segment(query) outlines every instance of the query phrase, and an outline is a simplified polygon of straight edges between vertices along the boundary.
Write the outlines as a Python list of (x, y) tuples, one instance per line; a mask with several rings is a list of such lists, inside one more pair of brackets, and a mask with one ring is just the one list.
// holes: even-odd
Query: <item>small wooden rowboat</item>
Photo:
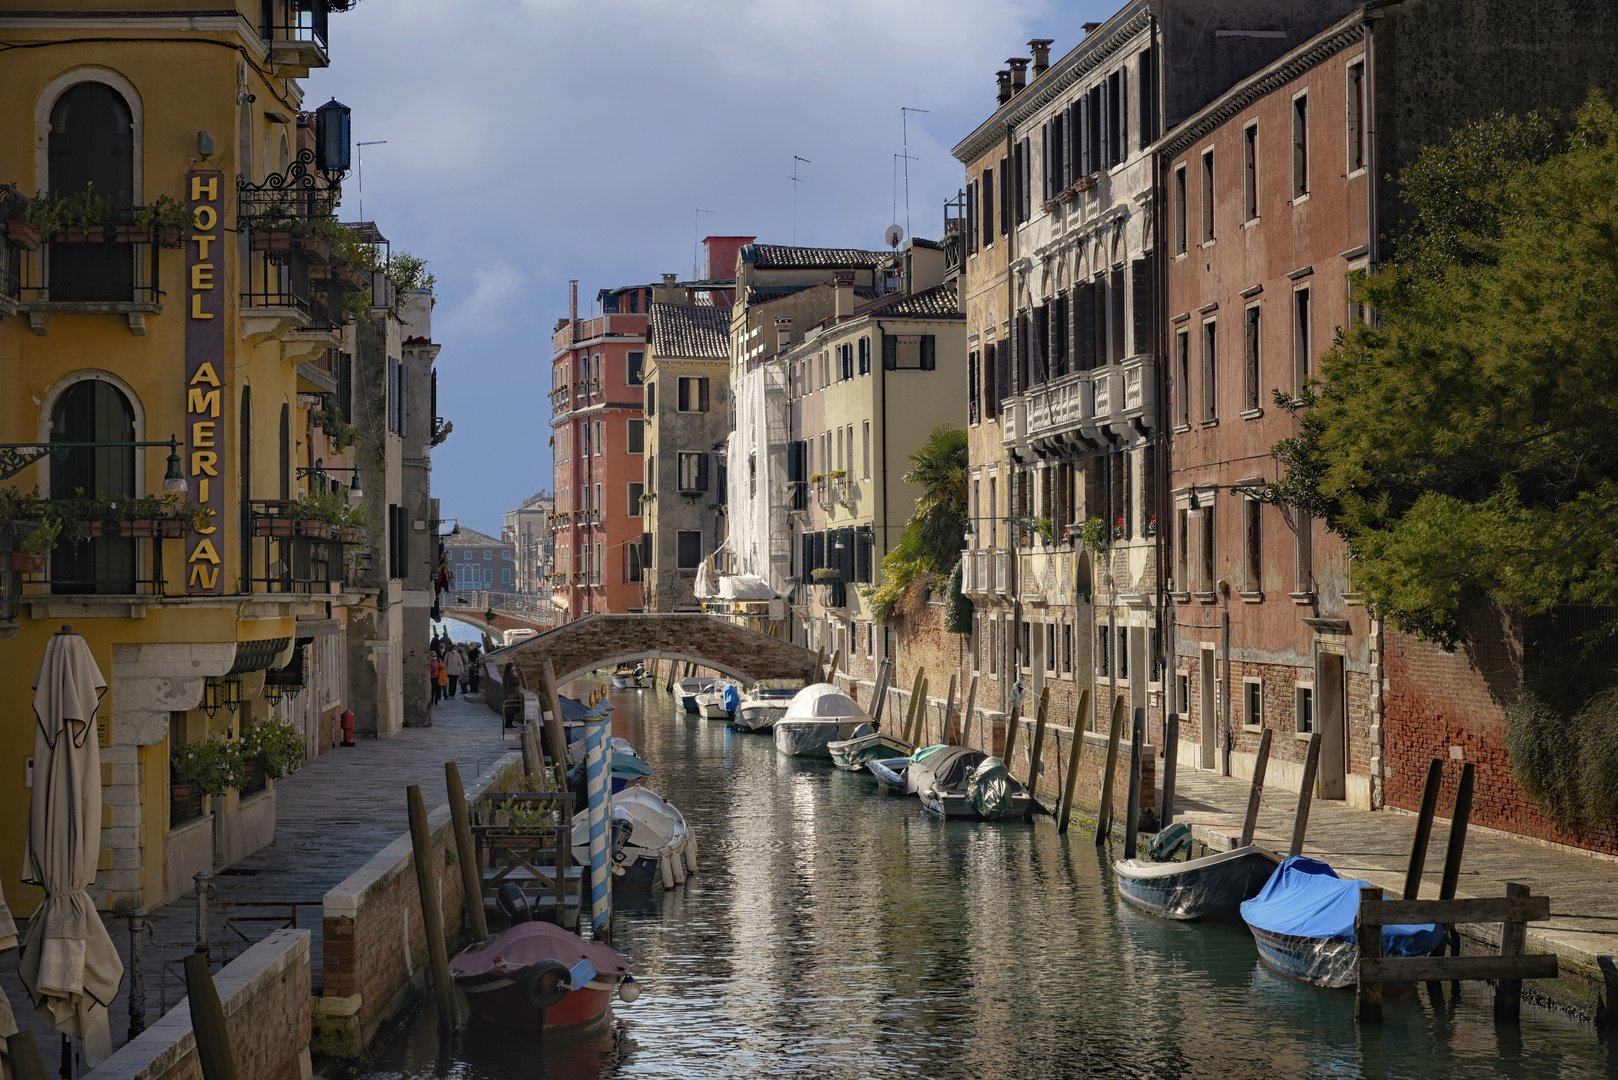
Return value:
[(506, 883), (497, 899), (513, 924), (457, 954), (449, 963), (454, 983), (465, 995), (474, 1018), (483, 1023), (533, 1032), (548, 1040), (588, 1034), (608, 1022), (613, 991), (627, 1004), (639, 997), (639, 984), (632, 980), (625, 959), (608, 946), (582, 938), (552, 923), (532, 921), (531, 912), (516, 884)]
[(868, 730), (871, 725), (861, 725), (850, 739), (831, 742), (826, 746), (836, 767), (855, 772), (864, 771), (868, 761), (875, 759), (887, 759), (911, 753), (915, 747), (901, 739), (879, 731)]
[(1119, 860), (1113, 864), (1121, 896), (1132, 904), (1163, 917), (1178, 920), (1238, 921), (1240, 904), (1257, 896), (1281, 862), (1280, 856), (1266, 848), (1250, 845), (1184, 862), (1155, 862), (1141, 859)]
[(899, 795), (913, 794), (908, 785), (908, 775), (911, 764), (909, 756), (900, 758), (867, 760), (864, 765), (873, 775), (884, 789)]

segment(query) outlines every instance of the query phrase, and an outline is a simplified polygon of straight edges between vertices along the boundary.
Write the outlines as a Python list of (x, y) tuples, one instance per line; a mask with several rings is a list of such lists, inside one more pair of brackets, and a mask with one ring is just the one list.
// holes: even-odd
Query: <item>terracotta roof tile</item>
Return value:
[(757, 267), (780, 269), (827, 269), (872, 268), (891, 256), (891, 252), (803, 247), (761, 244), (749, 244), (742, 249), (742, 258)]
[(651, 305), (650, 320), (651, 351), (654, 357), (675, 358), (730, 359), (730, 307), (695, 306), (655, 303)]

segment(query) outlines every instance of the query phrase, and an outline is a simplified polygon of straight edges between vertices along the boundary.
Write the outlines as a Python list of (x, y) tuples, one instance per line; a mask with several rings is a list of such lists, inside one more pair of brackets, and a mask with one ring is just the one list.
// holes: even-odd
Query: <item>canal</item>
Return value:
[(1618, 1075), (1618, 1053), (1583, 1026), (1525, 1005), (1520, 1029), (1496, 1029), (1488, 986), (1473, 984), (1435, 1006), (1424, 988), (1388, 1002), (1381, 1027), (1358, 1027), (1351, 993), (1317, 991), (1262, 969), (1245, 928), (1163, 922), (1120, 904), (1107, 863), (1084, 831), (1058, 836), (1048, 817), (1033, 824), (948, 824), (925, 815), (917, 801), (880, 795), (868, 778), (777, 756), (772, 739), (683, 714), (662, 691), (615, 693), (614, 726), (657, 770), (650, 785), (680, 807), (699, 835), (701, 871), (673, 891), (619, 910), (616, 943), (645, 989), (638, 1003), (617, 1006), (612, 1029), (585, 1043), (539, 1053), (534, 1043), (475, 1029), (442, 1046), (430, 1002), (385, 1043), (360, 1073), (369, 1080), (594, 1080), (599, 1077), (1235, 1077), (1314, 1076), (1607, 1078)]

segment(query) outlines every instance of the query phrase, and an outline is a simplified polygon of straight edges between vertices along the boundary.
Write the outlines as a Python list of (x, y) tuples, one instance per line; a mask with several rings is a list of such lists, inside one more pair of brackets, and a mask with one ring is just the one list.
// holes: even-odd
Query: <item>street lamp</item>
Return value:
[(168, 447), (169, 454), (166, 460), (167, 470), (161, 487), (165, 494), (185, 495), (189, 489), (182, 473), (178, 438), (172, 435), (168, 441), (94, 442), (39, 442), (0, 444), (0, 480), (10, 478), (49, 455), (65, 458), (75, 449)]

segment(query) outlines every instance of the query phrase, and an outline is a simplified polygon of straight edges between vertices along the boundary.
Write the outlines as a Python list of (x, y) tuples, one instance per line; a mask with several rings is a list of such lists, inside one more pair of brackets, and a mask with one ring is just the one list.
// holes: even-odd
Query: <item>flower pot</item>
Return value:
[(361, 526), (343, 526), (338, 531), (338, 539), (341, 544), (364, 544), (367, 538), (366, 529)]
[(197, 797), (198, 793), (198, 787), (196, 783), (191, 781), (176, 781), (171, 782), (171, 801), (183, 803)]
[(46, 556), (42, 554), (32, 554), (20, 551), (12, 551), (10, 555), (10, 564), (13, 571), (24, 573), (38, 573), (44, 570)]
[(290, 537), (294, 535), (294, 524), (293, 519), (272, 517), (257, 519), (254, 524), (255, 534), (261, 537)]
[(19, 221), (7, 222), (6, 229), (9, 240), (30, 251), (37, 251), (43, 240), (41, 233), (33, 226)]
[(185, 523), (177, 519), (167, 518), (123, 521), (118, 523), (118, 535), (125, 538), (162, 539), (172, 539), (184, 537)]
[(317, 519), (296, 519), (295, 524), (295, 535), (309, 538), (322, 539), (330, 539), (334, 534), (335, 530), (333, 526)]

